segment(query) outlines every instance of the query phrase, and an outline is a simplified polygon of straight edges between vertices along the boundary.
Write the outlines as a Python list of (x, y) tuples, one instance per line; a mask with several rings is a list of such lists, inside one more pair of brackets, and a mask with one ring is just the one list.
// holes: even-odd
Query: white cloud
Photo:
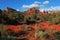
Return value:
[(19, 11), (19, 9), (16, 10)]
[(60, 6), (52, 6), (48, 8), (47, 7), (46, 9), (44, 4), (48, 4), (49, 2), (50, 1), (45, 1), (41, 3), (42, 2), (36, 1), (32, 4), (28, 5), (24, 5), (21, 7), (26, 8), (38, 7), (39, 9), (39, 10), (43, 11), (44, 10), (48, 10), (46, 11), (51, 10), (60, 10)]
[(39, 10), (41, 11), (45, 11), (43, 10), (48, 11), (50, 10), (51, 11), (56, 11), (56, 10), (60, 11), (60, 6), (52, 6), (48, 8), (43, 8)]
[(41, 2), (36, 1), (32, 4), (28, 5), (24, 5), (21, 7), (26, 8), (30, 8), (35, 7), (39, 7), (39, 6)]
[(51, 7), (46, 10), (60, 10), (60, 6), (51, 6)]
[(39, 5), (40, 8), (44, 8), (44, 5)]
[(54, 10), (60, 10), (60, 6), (56, 6), (51, 8)]
[(50, 2), (48, 1), (44, 1), (43, 4), (48, 4)]
[(36, 4), (40, 4), (42, 2), (35, 1), (34, 3)]
[[(60, 6), (51, 6), (50, 8), (46, 8), (46, 10), (56, 10), (60, 11)], [(44, 8), (44, 10), (45, 10), (45, 9)]]
[(21, 7), (25, 8), (29, 8), (29, 6), (28, 5), (24, 5)]
[(48, 4), (49, 2), (50, 1), (45, 1), (41, 3), (42, 2), (36, 1), (32, 4), (28, 5), (22, 5), (23, 8), (27, 8), (38, 7), (44, 7), (43, 3), (44, 4)]
[[(43, 4), (48, 4), (49, 2), (50, 1), (39, 2), (40, 1), (36, 1), (32, 4), (28, 5), (22, 5), (23, 8), (26, 8), (25, 10), (29, 9), (28, 8), (37, 7), (41, 10), (44, 11), (42, 10), (46, 10), (46, 8), (43, 8), (46, 6)], [(48, 9), (47, 8), (47, 10), (48, 10)]]

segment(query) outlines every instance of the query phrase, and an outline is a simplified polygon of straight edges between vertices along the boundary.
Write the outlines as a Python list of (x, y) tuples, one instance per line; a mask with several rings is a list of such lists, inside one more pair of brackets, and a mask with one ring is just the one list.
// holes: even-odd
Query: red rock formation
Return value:
[(48, 14), (48, 11), (43, 11), (44, 14)]
[(31, 14), (35, 13), (39, 13), (40, 12), (39, 9), (38, 9), (34, 7), (32, 8), (31, 8), (25, 11), (27, 13)]
[(5, 9), (5, 13), (6, 11), (7, 13), (9, 12), (18, 11), (12, 8), (6, 7)]
[(35, 13), (44, 14), (48, 14), (48, 11), (45, 11), (41, 12), (38, 8), (32, 7), (34, 8), (31, 8), (25, 11), (26, 13), (31, 14)]

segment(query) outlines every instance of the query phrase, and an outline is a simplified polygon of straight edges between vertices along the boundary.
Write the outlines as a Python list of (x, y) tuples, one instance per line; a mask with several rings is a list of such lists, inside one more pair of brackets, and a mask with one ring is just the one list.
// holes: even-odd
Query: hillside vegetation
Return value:
[(0, 10), (0, 39), (3, 40), (60, 40), (60, 11), (54, 12), (53, 11), (49, 13), (49, 11), (47, 12), (43, 11), (45, 12), (41, 12), (36, 8), (32, 8), (24, 12), (21, 12), (11, 8), (7, 8), (4, 10)]

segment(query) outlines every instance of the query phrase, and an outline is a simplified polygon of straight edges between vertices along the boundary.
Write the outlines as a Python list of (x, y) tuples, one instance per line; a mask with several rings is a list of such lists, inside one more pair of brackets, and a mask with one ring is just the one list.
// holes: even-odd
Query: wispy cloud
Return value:
[(37, 1), (33, 2), (36, 4), (41, 4), (41, 2)]
[(60, 6), (52, 6), (51, 5), (50, 10), (60, 10)]
[(30, 8), (35, 7), (39, 7), (39, 5), (41, 2), (36, 1), (32, 4), (28, 5), (24, 5), (21, 7), (26, 8)]
[(49, 1), (39, 2), (40, 1), (35, 1), (35, 2), (29, 5), (24, 5), (21, 7), (26, 8), (38, 7), (39, 9), (39, 10), (43, 11), (44, 10), (60, 10), (60, 6), (52, 6), (48, 8), (45, 8), (45, 4), (49, 4)]
[(56, 10), (60, 11), (60, 6), (52, 6), (48, 8), (43, 8), (38, 10), (43, 11), (45, 10), (46, 11), (52, 10), (50, 11), (55, 10)]
[(48, 4), (49, 2), (50, 1), (39, 2), (40, 1), (35, 1), (35, 2), (29, 5), (22, 5), (22, 7), (28, 9), (28, 8), (37, 7), (42, 10), (46, 9), (44, 7), (46, 6), (43, 4)]
[(48, 4), (50, 2), (48, 1), (44, 1), (43, 4)]
[(23, 8), (27, 8), (38, 7), (43, 7), (44, 5), (42, 4), (48, 4), (49, 2), (50, 1), (39, 2), (40, 1), (35, 1), (35, 2), (29, 5), (22, 5)]

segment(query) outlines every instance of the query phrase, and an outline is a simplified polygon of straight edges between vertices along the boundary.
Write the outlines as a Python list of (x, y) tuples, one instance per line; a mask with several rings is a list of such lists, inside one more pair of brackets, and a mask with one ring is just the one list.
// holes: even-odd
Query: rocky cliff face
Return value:
[(34, 7), (32, 8), (31, 8), (25, 11), (27, 13), (31, 14), (36, 13), (40, 13), (39, 9), (38, 9)]
[(5, 10), (5, 12), (10, 12), (17, 11), (15, 9), (8, 7), (6, 7)]

